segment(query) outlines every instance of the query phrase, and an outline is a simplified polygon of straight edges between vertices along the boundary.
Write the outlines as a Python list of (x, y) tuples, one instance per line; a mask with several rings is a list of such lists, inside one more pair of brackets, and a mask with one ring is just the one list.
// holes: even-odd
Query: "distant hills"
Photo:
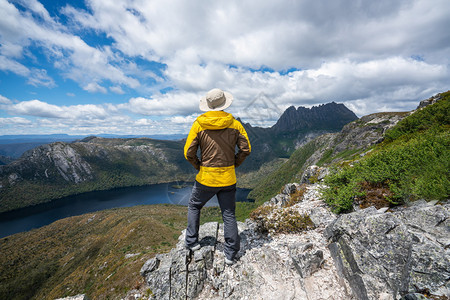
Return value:
[[(89, 137), (85, 135), (51, 134), (43, 135), (0, 135), (0, 156), (3, 156), (15, 159), (20, 157), (25, 151), (29, 150), (41, 145), (56, 142), (71, 142)], [(150, 135), (124, 135), (102, 134), (98, 134), (97, 137), (112, 138), (139, 138), (144, 137), (161, 140), (179, 140), (185, 138), (185, 134), (170, 134), (162, 135), (164, 134)]]
[[(66, 139), (70, 141), (59, 141), (39, 146), (27, 151), (18, 159), (6, 165), (0, 166), (0, 212), (6, 211), (53, 200), (70, 195), (89, 191), (110, 189), (120, 187), (135, 186), (194, 179), (195, 171), (186, 161), (183, 154), (184, 141), (180, 139), (176, 140), (162, 140), (163, 137), (175, 138), (175, 135), (167, 136), (160, 136), (160, 140), (139, 137), (121, 138), (88, 137), (71, 141), (75, 136), (61, 135), (50, 135), (48, 136), (21, 136), (27, 139)], [(342, 104), (332, 103), (310, 108), (300, 107), (296, 109), (291, 107), (285, 111), (278, 122), (270, 128), (253, 127), (244, 123), (252, 143), (252, 154), (238, 170), (239, 175), (257, 172), (262, 165), (281, 157), (288, 157), (296, 148), (323, 133), (339, 131), (347, 122), (357, 119), (356, 115)], [(6, 141), (19, 140), (20, 136), (2, 136), (0, 140)], [(10, 147), (15, 144), (4, 144)]]

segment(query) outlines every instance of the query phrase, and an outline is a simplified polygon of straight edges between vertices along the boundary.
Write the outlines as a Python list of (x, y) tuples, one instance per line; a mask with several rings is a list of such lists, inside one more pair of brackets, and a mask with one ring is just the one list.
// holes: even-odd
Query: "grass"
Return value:
[[(174, 246), (181, 231), (186, 225), (187, 208), (182, 206), (164, 205), (148, 205), (108, 210), (60, 220), (47, 226), (27, 232), (0, 239), (0, 299), (52, 299), (84, 293), (91, 299), (115, 299), (123, 297), (128, 290), (143, 283), (139, 271), (145, 261), (158, 253), (166, 252)], [(126, 259), (125, 254), (138, 254)]]

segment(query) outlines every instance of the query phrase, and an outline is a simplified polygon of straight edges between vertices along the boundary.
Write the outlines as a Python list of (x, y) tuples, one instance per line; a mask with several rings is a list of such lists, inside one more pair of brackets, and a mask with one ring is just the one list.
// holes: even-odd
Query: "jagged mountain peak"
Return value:
[(339, 104), (333, 101), (329, 103), (323, 104), (309, 108), (303, 107), (301, 106), (297, 108), (291, 106), (285, 110), (275, 125), (270, 128), (277, 132), (289, 132), (303, 130), (330, 130), (332, 131), (339, 130), (346, 124), (359, 118), (349, 109), (343, 104)]

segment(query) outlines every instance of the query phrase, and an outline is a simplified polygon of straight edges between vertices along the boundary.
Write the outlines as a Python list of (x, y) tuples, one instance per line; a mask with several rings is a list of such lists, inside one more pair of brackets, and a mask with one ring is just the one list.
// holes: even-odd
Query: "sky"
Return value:
[(220, 88), (233, 94), (234, 101), (228, 112), (255, 126), (271, 127), (288, 106), (315, 106), (333, 101), (344, 104), (359, 116), (386, 111), (407, 111), (415, 109), (420, 101), (450, 89), (450, 5), (448, 0), (323, 0), (236, 1), (130, 0), (44, 0), (0, 0), (0, 135), (61, 133), (83, 135), (106, 133), (143, 135), (187, 133), (195, 118), (202, 113), (198, 108), (199, 101), (211, 88)]

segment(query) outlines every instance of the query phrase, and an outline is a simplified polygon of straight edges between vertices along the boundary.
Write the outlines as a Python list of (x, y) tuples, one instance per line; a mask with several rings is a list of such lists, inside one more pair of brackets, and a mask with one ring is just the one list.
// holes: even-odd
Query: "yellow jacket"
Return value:
[[(235, 167), (239, 166), (251, 152), (251, 145), (243, 125), (230, 114), (223, 111), (209, 111), (199, 116), (194, 122), (187, 138), (184, 150), (185, 157), (199, 172), (196, 177), (196, 180), (203, 185), (214, 187), (219, 187), (232, 185), (236, 183)], [(200, 160), (197, 155), (198, 146), (202, 152)], [(237, 145), (238, 152), (235, 151)]]

